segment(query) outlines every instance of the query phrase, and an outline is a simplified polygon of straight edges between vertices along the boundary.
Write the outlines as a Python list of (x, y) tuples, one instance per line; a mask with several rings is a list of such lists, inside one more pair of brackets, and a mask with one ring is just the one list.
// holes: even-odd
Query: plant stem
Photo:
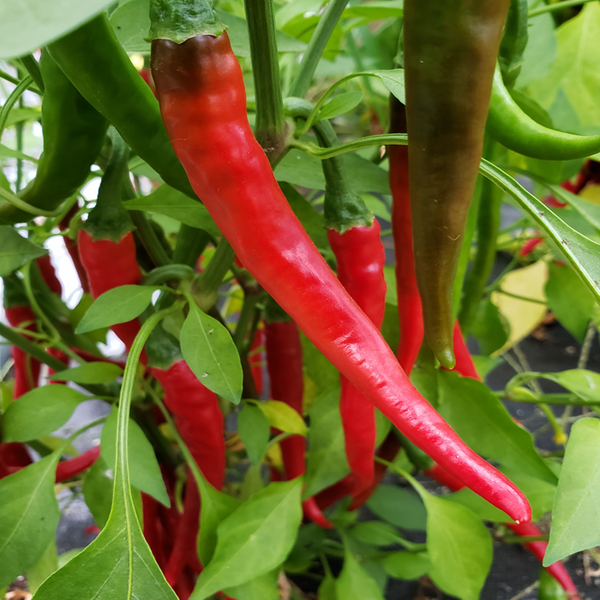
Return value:
[(254, 77), (256, 104), (256, 113), (255, 136), (269, 158), (270, 162), (276, 161), (285, 152), (287, 132), (287, 126), (284, 118), (277, 49), (275, 33), (275, 23), (272, 0), (245, 0), (245, 6), (250, 38), (251, 58)]
[(144, 213), (140, 211), (130, 211), (129, 214), (136, 227), (134, 234), (140, 241), (152, 261), (157, 267), (170, 265), (171, 261), (149, 221)]
[(592, 0), (564, 0), (564, 1), (546, 5), (536, 9), (529, 11), (528, 16), (530, 18), (544, 13), (556, 11), (565, 8), (573, 6), (578, 6), (586, 3)]
[(31, 76), (27, 76), (17, 84), (17, 85), (8, 97), (0, 110), (0, 139), (5, 128), (8, 116), (14, 105), (33, 81)]
[(192, 284), (191, 288), (191, 292), (195, 302), (202, 310), (207, 311), (214, 305), (218, 295), (218, 290), (221, 285), (226, 274), (229, 270), (234, 259), (235, 254), (229, 242), (224, 238), (222, 238), (213, 256), (205, 270), (202, 272)]
[(45, 91), (45, 88), (39, 65), (36, 59), (30, 54), (21, 56), (19, 60), (23, 66), (27, 71), (31, 77), (33, 81), (42, 93)]
[(295, 97), (304, 97), (309, 89), (311, 81), (319, 61), (321, 57), (337, 23), (347, 4), (347, 0), (331, 0), (320, 20), (302, 57), (299, 70), (291, 85), (289, 95)]
[(198, 259), (211, 239), (211, 236), (206, 231), (197, 229), (184, 224), (182, 224), (178, 234), (172, 261), (173, 263), (186, 265), (194, 268)]

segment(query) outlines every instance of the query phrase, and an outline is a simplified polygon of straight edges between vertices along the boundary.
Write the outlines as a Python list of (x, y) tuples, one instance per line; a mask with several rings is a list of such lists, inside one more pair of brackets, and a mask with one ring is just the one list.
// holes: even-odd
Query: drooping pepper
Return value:
[(452, 335), (453, 320), (452, 291), (468, 211), (478, 171), (494, 70), (509, 1), (483, 2), (476, 0), (406, 0), (404, 7), (404, 55), (409, 166), (409, 180), (416, 272), (422, 301), (425, 332), (429, 345), (442, 366), (453, 368)]
[[(409, 438), (454, 473), (472, 489), (522, 522), (530, 520), (530, 508), (524, 496), (509, 480), (468, 448), (412, 385), (379, 332), (348, 294), (327, 265), (293, 213), (273, 176), (268, 160), (253, 136), (246, 114), (246, 99), (242, 73), (226, 35), (213, 19), (213, 25), (183, 18), (183, 34), (178, 29), (178, 7), (175, 1), (160, 7), (151, 6), (151, 18), (160, 27), (152, 29), (152, 69), (164, 121), (175, 151), (185, 168), (194, 188), (244, 265), (282, 308), (293, 318), (322, 353)], [(199, 0), (201, 5), (194, 4), (194, 14), (205, 14), (210, 7)], [(257, 231), (264, 234), (260, 244), (255, 243)]]
[[(20, 192), (19, 197), (30, 205), (46, 210), (52, 210), (69, 198), (84, 184), (94, 162), (100, 152), (108, 125), (106, 119), (81, 96), (47, 52), (43, 49), (39, 67), (46, 87), (42, 102), (43, 152), (40, 158), (35, 179), (26, 188)], [(29, 221), (36, 216), (21, 210), (6, 201), (0, 200), (0, 224), (8, 224)]]
[[(90, 293), (89, 284), (86, 273), (80, 258), (78, 245), (76, 240), (66, 235), (63, 238), (66, 248), (71, 258), (79, 279), (83, 292), (88, 294)], [(75, 203), (68, 213), (61, 220), (58, 225), (61, 232), (66, 231), (70, 226), (71, 221), (77, 213), (79, 208), (80, 207)]]
[[(406, 374), (410, 375), (423, 341), (424, 330), (421, 300), (416, 278), (413, 245), (412, 224), (409, 185), (408, 146), (392, 145), (387, 147), (389, 158), (389, 176), (392, 195), (392, 231), (394, 242), (395, 267), (400, 338), (397, 353), (398, 360)], [(406, 108), (392, 95), (390, 101), (390, 133), (406, 133)]]
[[(281, 316), (278, 311), (270, 310), (267, 316), (267, 322), (265, 328), (265, 344), (268, 370), (270, 381), (270, 398), (287, 404), (302, 416), (303, 412), (303, 374), (302, 351), (298, 328), (295, 322), (291, 320), (285, 315)], [(304, 474), (306, 470), (305, 458), (306, 440), (302, 435), (293, 435), (280, 442), (281, 452), (286, 478), (290, 480)], [(331, 528), (332, 524), (324, 517), (312, 496), (303, 502), (303, 509), (307, 517), (320, 526), (326, 528)], [(276, 320), (272, 317), (277, 314)]]
[[(135, 244), (132, 233), (133, 226), (126, 210), (122, 205), (124, 182), (128, 175), (127, 163), (129, 150), (115, 130), (111, 130), (112, 148), (110, 159), (100, 186), (97, 203), (78, 233), (79, 254), (87, 275), (92, 295), (94, 299), (106, 292), (122, 285), (135, 285), (140, 283), (142, 275), (136, 259)], [(128, 322), (113, 325), (112, 329), (129, 350), (141, 326), (138, 318)]]
[[(385, 252), (380, 236), (380, 226), (359, 195), (352, 190), (347, 177), (345, 164), (341, 156), (322, 161), (325, 180), (324, 213), (329, 243), (337, 261), (337, 274), (340, 282), (377, 328), (381, 328), (385, 310), (386, 284), (384, 276)], [(374, 457), (376, 442), (376, 427), (374, 407), (357, 388), (342, 375), (341, 380), (340, 411), (344, 434), (346, 455), (353, 480), (353, 496), (371, 485), (374, 474)], [(320, 145), (326, 147), (336, 146), (337, 138), (329, 122), (321, 121), (313, 126)], [(308, 117), (312, 108), (309, 103), (295, 99), (287, 101), (288, 112), (295, 116)]]

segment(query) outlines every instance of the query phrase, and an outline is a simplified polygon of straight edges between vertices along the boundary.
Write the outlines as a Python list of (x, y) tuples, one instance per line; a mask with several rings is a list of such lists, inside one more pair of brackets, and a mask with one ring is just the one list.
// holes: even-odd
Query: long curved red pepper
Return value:
[[(372, 226), (354, 226), (343, 233), (328, 228), (328, 240), (337, 260), (337, 274), (340, 282), (377, 328), (381, 328), (385, 311), (386, 282), (384, 277), (385, 253), (380, 236), (380, 226), (377, 220), (373, 220)], [(374, 475), (374, 463), (373, 459), (376, 443), (376, 427), (374, 406), (365, 397), (346, 377), (341, 376), (340, 412), (345, 436), (346, 454), (354, 480), (353, 495), (358, 494), (372, 483)]]
[[(397, 358), (405, 373), (409, 376), (420, 349), (424, 335), (424, 325), (421, 300), (416, 277), (414, 258), (411, 211), (409, 189), (408, 158), (408, 146), (393, 145), (386, 148), (389, 158), (389, 178), (392, 195), (392, 231), (394, 242), (395, 266), (398, 314), (400, 329), (400, 339), (397, 351)], [(405, 108), (393, 95), (390, 100), (390, 133), (407, 133)]]
[[(531, 510), (525, 497), (506, 477), (467, 447), (408, 380), (380, 333), (343, 288), (298, 221), (277, 184), (266, 156), (254, 137), (246, 116), (246, 98), (242, 73), (225, 32), (218, 36), (199, 35), (180, 44), (162, 38), (152, 42), (152, 69), (164, 121), (173, 146), (186, 171), (194, 189), (244, 265), (281, 307), (293, 318), (322, 353), (414, 443), (452, 472), (474, 491), (521, 522), (530, 521)], [(258, 244), (256, 237), (257, 231), (266, 233)]]
[[(302, 416), (303, 412), (302, 404), (303, 392), (302, 350), (297, 324), (293, 321), (275, 321), (265, 324), (265, 342), (268, 370), (270, 381), (270, 397), (285, 403)], [(283, 463), (286, 477), (290, 480), (304, 474), (306, 469), (305, 460), (306, 439), (300, 435), (293, 435), (280, 442)], [(323, 515), (313, 498), (309, 498), (303, 502), (303, 509), (307, 517), (323, 528), (332, 528), (333, 526)]]

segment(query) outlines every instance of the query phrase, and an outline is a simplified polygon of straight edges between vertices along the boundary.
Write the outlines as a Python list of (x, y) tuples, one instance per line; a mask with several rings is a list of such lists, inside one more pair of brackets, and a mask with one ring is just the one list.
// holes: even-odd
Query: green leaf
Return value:
[(363, 93), (359, 91), (348, 92), (342, 93), (334, 97), (325, 104), (317, 116), (317, 120), (332, 119), (340, 115), (351, 111), (359, 105), (363, 98)]
[(428, 556), (427, 552), (422, 552), (414, 553), (403, 551), (392, 553), (385, 557), (384, 562), (384, 567), (388, 575), (393, 578), (407, 580), (418, 579), (429, 572), (432, 566)]
[(88, 471), (84, 478), (82, 490), (85, 502), (93, 516), (96, 525), (102, 529), (107, 523), (110, 513), (113, 490), (113, 479), (107, 475), (112, 473), (101, 456), (92, 466)]
[(565, 257), (593, 294), (598, 302), (600, 302), (600, 261), (596, 260), (600, 253), (600, 245), (579, 233), (569, 226), (550, 209), (534, 196), (528, 192), (513, 179), (496, 166), (482, 159), (480, 170), (484, 175), (493, 181), (518, 202), (522, 209), (528, 213), (542, 230), (544, 230), (560, 249)]
[[(0, 143), (0, 158), (4, 159), (5, 158), (12, 158), (30, 161), (35, 163), (38, 162), (37, 160), (16, 150), (14, 150)], [(8, 127), (8, 120), (7, 125)]]
[(91, 362), (78, 367), (63, 370), (49, 376), (48, 379), (62, 381), (70, 381), (81, 384), (102, 384), (111, 382), (123, 374), (123, 370), (117, 365), (111, 363), (101, 362)]
[(573, 369), (555, 373), (527, 372), (521, 373), (511, 379), (507, 385), (507, 390), (510, 390), (512, 386), (528, 381), (539, 378), (555, 382), (579, 397), (582, 401), (592, 404), (596, 404), (600, 403), (600, 375), (595, 372), (583, 369)]
[(412, 490), (390, 485), (380, 485), (371, 496), (367, 502), (369, 509), (382, 519), (398, 527), (414, 530), (425, 530), (427, 518), (427, 514), (422, 501)]
[(147, 53), (149, 50), (149, 44), (144, 38), (148, 37), (148, 32), (150, 27), (149, 8), (149, 4), (148, 0), (131, 0), (122, 3), (113, 11), (110, 17), (110, 22), (117, 37), (120, 43), (128, 53)]
[(301, 500), (302, 478), (298, 478), (291, 481), (282, 483), (272, 483), (259, 492), (253, 495), (220, 524), (217, 531), (217, 544), (212, 558), (200, 576), (190, 599), (201, 600), (223, 588), (237, 586), (275, 569), (283, 562), (293, 546), (296, 533), (302, 518)]
[(399, 0), (388, 0), (386, 1), (375, 1), (359, 5), (347, 7), (342, 14), (342, 18), (349, 18), (364, 17), (373, 20), (385, 19), (389, 17), (403, 17), (403, 1)]
[(597, 500), (600, 492), (600, 421), (593, 418), (587, 418), (574, 422), (566, 448), (552, 513), (552, 524), (548, 546), (543, 564), (547, 566), (576, 552), (600, 545), (600, 507)]
[(256, 405), (264, 414), (271, 426), (284, 432), (301, 435), (306, 437), (308, 432), (306, 425), (302, 416), (286, 403), (275, 400), (268, 400), (270, 401), (256, 403)]
[(9, 58), (21, 56), (37, 49), (58, 38), (89, 20), (110, 4), (104, 0), (57, 0), (49, 3), (44, 0), (34, 0), (22, 3), (1, 2), (0, 7), (0, 58)]
[(483, 383), (470, 378), (462, 378), (456, 374), (440, 370), (438, 377), (440, 388), (440, 399), (439, 412), (464, 441), (475, 451), (489, 459), (497, 461), (502, 465), (554, 484), (557, 478), (548, 468), (535, 449), (531, 435), (515, 423), (502, 403)]
[(97, 298), (87, 311), (76, 328), (76, 333), (80, 334), (121, 323), (127, 322), (141, 315), (149, 306), (156, 288), (148, 286), (126, 285), (109, 290)]
[(566, 592), (561, 585), (543, 566), (540, 571), (538, 594), (538, 600), (567, 600), (573, 595)]
[(428, 573), (434, 583), (446, 593), (463, 600), (478, 600), (492, 563), (493, 548), (490, 533), (477, 516), (466, 507), (431, 495), (419, 485), (418, 489), (427, 509), (427, 545), (429, 557), (432, 566)]
[[(135, 466), (130, 472), (131, 484), (138, 489), (152, 496), (164, 505), (170, 507), (170, 502), (154, 450), (139, 425), (134, 421), (130, 419), (129, 426), (129, 445), (128, 450), (130, 459)], [(116, 457), (117, 421), (117, 412), (113, 411), (109, 416), (102, 430), (101, 443), (101, 455), (109, 468), (114, 469)]]
[(554, 313), (560, 323), (581, 343), (584, 339), (595, 304), (594, 298), (582, 280), (567, 266), (550, 263), (549, 268), (549, 277), (545, 286), (545, 292), (549, 309)]
[(404, 69), (391, 69), (393, 70), (372, 71), (371, 73), (380, 79), (389, 91), (403, 104), (405, 104), (405, 96), (404, 73)]
[(445, 499), (465, 506), (478, 516), (481, 520), (486, 521), (506, 523), (511, 521), (510, 517), (502, 511), (495, 507), (468, 488), (464, 488), (454, 493), (443, 496)]
[(279, 568), (244, 583), (238, 586), (223, 589), (224, 594), (237, 600), (279, 600), (280, 596), (278, 584)]
[(346, 600), (383, 600), (383, 597), (376, 582), (363, 568), (356, 559), (348, 547), (348, 543), (345, 543), (344, 564), (339, 577), (336, 581), (336, 593), (338, 598)]
[(551, 510), (556, 491), (556, 484), (547, 482), (536, 477), (530, 476), (516, 469), (501, 468), (500, 470), (521, 490), (526, 497), (532, 509), (532, 520), (540, 519), (544, 514)]
[[(47, 250), (39, 246), (34, 244), (22, 236), (11, 226), (0, 226), (0, 238), (3, 242), (0, 246), (0, 276), (5, 276), (10, 274), (30, 261), (47, 254)], [(2, 10), (0, 8), (0, 15)]]
[(198, 553), (201, 563), (204, 565), (208, 564), (212, 557), (217, 543), (217, 529), (220, 523), (236, 510), (240, 503), (237, 499), (217, 490), (205, 480), (203, 476), (199, 476), (196, 480), (199, 486), (202, 510), (200, 516), (200, 529), (198, 537)]
[(56, 540), (52, 539), (48, 546), (40, 558), (35, 564), (28, 568), (26, 573), (28, 586), (31, 593), (35, 594), (41, 583), (51, 575), (59, 568), (58, 561)]
[[(325, 190), (325, 181), (320, 160), (300, 150), (291, 149), (276, 167), (275, 174), (278, 181), (285, 181), (291, 184), (321, 190)], [(343, 155), (349, 186), (358, 194), (373, 192), (385, 195), (391, 195), (388, 176), (387, 172), (365, 159), (354, 153)]]
[(207, 210), (201, 203), (192, 199), (164, 183), (150, 195), (126, 201), (122, 204), (129, 210), (137, 210), (147, 212), (156, 213), (170, 217), (187, 225), (206, 231), (214, 237), (220, 237), (221, 234)]
[(300, 330), (300, 338), (302, 347), (304, 380), (304, 394), (303, 401), (306, 405), (311, 406), (319, 395), (335, 386), (339, 389), (340, 376), (338, 371), (304, 334)]
[(336, 589), (336, 582), (335, 578), (330, 574), (332, 573), (327, 573), (325, 577), (322, 581), (319, 587), (317, 596), (319, 600), (338, 600)]
[(247, 452), (249, 460), (255, 465), (259, 465), (262, 461), (270, 436), (270, 427), (269, 422), (262, 411), (257, 407), (251, 404), (244, 404), (238, 416), (238, 432)]
[(308, 445), (310, 449), (307, 457), (306, 486), (304, 492), (304, 497), (309, 497), (341, 479), (349, 472), (345, 451), (344, 437), (339, 409), (339, 385), (329, 391), (321, 394), (315, 399), (309, 411), (311, 426), (308, 433)]
[(180, 340), (182, 353), (186, 361), (196, 376), (207, 388), (235, 404), (239, 403), (242, 391), (243, 375), (239, 354), (228, 330), (217, 321), (200, 310), (194, 303), (190, 303), (188, 315), (181, 330)]
[(89, 398), (83, 394), (69, 387), (59, 384), (34, 389), (20, 397), (18, 402), (12, 403), (5, 412), (0, 423), (0, 428), (3, 442), (22, 442), (37, 439), (50, 434), (66, 423), (70, 418), (79, 404)]
[(508, 332), (509, 326), (505, 319), (503, 319), (498, 307), (492, 302), (491, 295), (481, 301), (476, 316), (468, 332), (478, 340), (480, 351), (483, 355), (490, 355), (504, 346), (508, 340)]
[(379, 546), (385, 546), (394, 544), (398, 542), (399, 537), (398, 533), (394, 527), (388, 523), (375, 520), (356, 524), (349, 532), (352, 537), (364, 543)]
[(50, 543), (54, 538), (60, 515), (54, 491), (55, 470), (60, 456), (59, 450), (41, 460), (28, 466), (21, 470), (0, 480), (0, 498), (2, 498), (2, 516), (0, 523), (0, 586), (8, 585), (21, 574), (40, 560)]

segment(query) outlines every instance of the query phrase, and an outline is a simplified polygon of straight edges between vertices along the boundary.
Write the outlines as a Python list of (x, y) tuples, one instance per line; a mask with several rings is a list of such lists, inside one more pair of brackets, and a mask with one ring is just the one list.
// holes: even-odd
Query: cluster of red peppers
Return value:
[[(111, 32), (101, 16), (74, 33), (70, 42), (58, 40), (42, 56), (43, 75), (71, 96), (73, 108), (83, 115), (79, 127), (91, 135), (94, 157), (81, 156), (82, 168), (44, 208), (52, 208), (81, 186), (105, 136), (107, 119), (120, 130), (109, 129), (111, 147), (96, 205), (74, 239), (64, 238), (84, 289), (95, 298), (121, 285), (138, 285), (142, 280), (132, 222), (121, 202), (136, 195), (128, 175), (129, 145), (173, 186), (201, 200), (240, 261), (282, 311), (257, 332), (250, 348), (258, 353), (263, 333), (271, 398), (284, 402), (303, 415), (303, 376), (300, 329), (341, 373), (340, 409), (350, 476), (302, 503), (305, 516), (326, 529), (333, 526), (322, 512), (343, 496), (352, 496), (352, 510), (362, 505), (377, 486), (386, 469), (374, 456), (392, 461), (401, 445), (394, 431), (376, 448), (375, 407), (409, 440), (434, 461), (424, 473), (454, 490), (467, 486), (516, 520), (509, 526), (519, 535), (538, 535), (527, 499), (509, 479), (467, 447), (408, 379), (424, 339), (442, 366), (466, 377), (479, 378), (453, 311), (452, 292), (465, 223), (482, 152), (485, 129), (497, 131), (498, 109), (487, 119), (490, 95), (504, 98), (504, 112), (513, 110), (494, 71), (509, 1), (484, 4), (471, 0), (405, 0), (403, 62), (406, 78), (406, 105), (391, 97), (390, 132), (409, 134), (409, 146), (388, 146), (400, 342), (395, 355), (380, 334), (385, 308), (384, 250), (380, 237), (380, 225), (348, 185), (341, 158), (323, 161), (326, 189), (324, 207), (328, 239), (337, 264), (337, 277), (294, 215), (275, 178), (267, 157), (248, 124), (244, 78), (227, 36), (204, 0), (198, 0), (195, 15), (182, 10), (182, 0), (172, 0), (152, 9), (152, 75), (166, 132), (153, 111), (142, 125), (152, 132), (152, 143), (143, 146), (133, 133), (141, 123), (138, 115), (121, 111), (92, 90), (91, 80), (78, 74), (80, 57), (69, 56), (69, 44), (86, 33), (110, 45)], [(175, 358), (169, 365), (149, 366), (144, 375), (148, 386), (158, 380), (177, 429), (207, 481), (219, 491), (225, 484), (226, 450), (223, 413), (217, 396), (199, 381), (183, 358)], [(176, 507), (177, 478), (173, 465), (163, 465), (163, 475), (173, 506), (168, 509), (144, 494), (144, 534), (160, 567), (180, 598), (188, 598), (202, 568), (196, 552), (201, 499), (194, 478), (187, 476), (181, 513)], [(16, 279), (5, 277), (5, 310), (11, 326), (34, 332), (37, 320)], [(280, 442), (284, 478), (302, 477), (306, 469), (306, 439), (294, 434)], [(15, 346), (15, 399), (38, 384), (40, 363)], [(30, 463), (22, 444), (0, 444), (0, 478)], [(98, 448), (58, 464), (56, 482), (77, 476), (99, 458)], [(111, 327), (129, 350), (141, 326), (138, 319)], [(327, 122), (318, 122), (312, 127), (321, 146), (335, 146), (335, 134)], [(60, 285), (46, 259), (38, 260), (41, 276), (52, 293), (60, 293)], [(140, 78), (131, 89), (144, 107), (155, 101)], [(559, 563), (547, 569), (568, 591), (577, 591)], [(0, 222), (17, 222), (24, 215), (9, 205), (0, 204)], [(311, 109), (300, 100), (287, 106), (293, 119), (307, 119)], [(41, 168), (39, 180), (22, 194), (31, 206), (43, 204), (36, 191), (45, 173)], [(583, 151), (571, 137), (559, 139), (568, 155)], [(60, 159), (61, 146), (48, 150), (44, 166)], [(75, 205), (58, 226), (65, 232), (77, 213)], [(257, 388), (262, 388), (262, 369), (255, 364), (251, 366)], [(526, 545), (539, 558), (546, 549), (540, 541)], [(120, 59), (114, 65), (126, 75), (132, 66)], [(170, 139), (168, 160), (157, 158)], [(547, 140), (548, 132), (536, 128), (536, 140)], [(575, 194), (592, 178), (577, 182)], [(78, 91), (68, 82), (78, 80)]]

